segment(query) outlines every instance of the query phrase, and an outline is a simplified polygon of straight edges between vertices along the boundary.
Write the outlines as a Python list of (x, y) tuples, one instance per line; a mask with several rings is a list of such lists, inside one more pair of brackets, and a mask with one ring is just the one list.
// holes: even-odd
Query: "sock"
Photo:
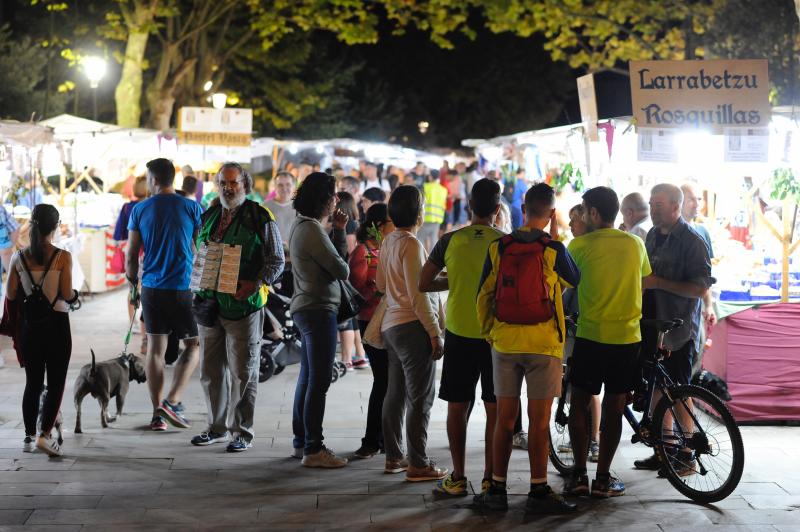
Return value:
[(610, 477), (610, 472), (602, 473), (598, 472), (595, 477), (599, 480), (608, 480)]
[(506, 477), (501, 477), (492, 475), (491, 487), (492, 490), (506, 492)]

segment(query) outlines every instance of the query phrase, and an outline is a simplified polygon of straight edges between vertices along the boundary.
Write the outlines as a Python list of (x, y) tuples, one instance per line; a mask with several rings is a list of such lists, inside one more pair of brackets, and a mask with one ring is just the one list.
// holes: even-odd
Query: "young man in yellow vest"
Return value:
[(423, 186), (423, 191), (425, 202), (425, 210), (423, 222), (423, 226), (419, 229), (417, 236), (429, 254), (438, 238), (440, 226), (444, 222), (446, 211), (447, 196), (448, 194), (447, 188), (440, 184), (439, 180), (438, 171), (432, 170), (426, 176), (426, 181)]

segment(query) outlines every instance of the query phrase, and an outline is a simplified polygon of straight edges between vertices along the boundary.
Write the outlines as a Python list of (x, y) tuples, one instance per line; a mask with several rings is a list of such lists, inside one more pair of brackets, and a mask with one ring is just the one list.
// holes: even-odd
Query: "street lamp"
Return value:
[(97, 121), (97, 91), (100, 80), (104, 77), (107, 65), (105, 60), (96, 56), (90, 56), (83, 59), (82, 64), (85, 74), (93, 91), (93, 119)]
[(226, 107), (227, 97), (227, 93), (214, 93), (211, 98), (212, 98), (212, 104), (213, 108), (218, 109), (223, 109)]

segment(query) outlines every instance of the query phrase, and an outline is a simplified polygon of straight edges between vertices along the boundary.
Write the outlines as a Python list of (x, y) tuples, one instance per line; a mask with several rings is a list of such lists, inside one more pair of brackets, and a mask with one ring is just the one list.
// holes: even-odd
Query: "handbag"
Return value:
[(365, 330), (362, 338), (362, 342), (377, 349), (385, 349), (385, 346), (381, 332), (381, 326), (387, 307), (386, 297), (383, 296), (375, 310)]
[(342, 323), (356, 317), (365, 303), (364, 299), (361, 295), (352, 285), (348, 280), (339, 280), (340, 292), (340, 302), (337, 317), (337, 322)]
[(121, 245), (116, 247), (113, 255), (110, 261), (109, 268), (113, 273), (118, 274), (123, 274), (126, 272), (125, 261), (126, 263), (125, 254)]
[(192, 302), (192, 313), (197, 323), (198, 324), (205, 327), (214, 327), (219, 313), (219, 304), (216, 298), (212, 298), (204, 299), (197, 295), (195, 295)]

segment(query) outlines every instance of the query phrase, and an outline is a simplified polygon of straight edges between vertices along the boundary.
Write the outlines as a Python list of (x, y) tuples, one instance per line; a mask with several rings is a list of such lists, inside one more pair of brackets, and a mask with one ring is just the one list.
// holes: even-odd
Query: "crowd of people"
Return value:
[[(644, 318), (683, 319), (686, 325), (666, 335), (672, 354), (664, 364), (673, 381), (688, 384), (700, 355), (704, 329), (715, 321), (710, 300), (712, 250), (708, 233), (694, 223), (699, 199), (692, 186), (656, 185), (647, 199), (635, 192), (620, 200), (616, 191), (600, 186), (588, 190), (569, 212), (570, 242), (559, 228), (555, 189), (544, 183), (529, 184), (522, 171), (505, 187), (495, 175), (479, 176), (460, 163), (452, 169), (430, 170), (420, 163), (401, 178), (383, 179), (376, 165), (365, 161), (360, 179), (331, 172), (277, 173), (273, 195), (262, 205), (247, 198), (254, 184), (248, 172), (236, 163), (223, 164), (215, 180), (220, 195), (204, 210), (191, 194), (176, 194), (174, 163), (160, 158), (147, 163), (147, 189), (126, 211), (127, 269), (134, 309), (141, 303), (147, 340), (145, 366), (153, 413), (150, 429), (191, 428), (180, 399), (198, 363), (208, 409), (206, 425), (190, 442), (198, 447), (226, 441), (228, 452), (243, 452), (252, 446), (264, 309), (270, 290), (279, 287), (291, 294), (291, 316), (300, 333), (302, 352), (293, 405), (293, 455), (305, 467), (340, 468), (349, 460), (324, 445), (325, 405), (337, 350), (348, 367), (372, 369), (373, 379), (362, 442), (353, 459), (369, 459), (384, 453), (386, 474), (404, 473), (406, 481), (436, 481), (435, 496), (465, 497), (470, 489), (466, 476), (467, 428), (479, 386), (486, 416), (483, 474), (475, 506), (495, 510), (507, 509), (507, 471), (513, 444), (528, 449), (531, 469), (529, 511), (560, 514), (577, 510), (569, 496), (613, 497), (625, 494), (625, 483), (611, 474), (611, 466), (621, 435), (623, 409), (639, 383), (640, 321)], [(32, 213), (31, 245), (12, 257), (8, 299), (26, 307), (38, 282), (53, 307), (47, 318), (55, 335), (35, 335), (39, 323), (23, 323), (21, 350), (28, 378), (23, 403), (27, 446), (34, 440), (44, 371), (49, 385), (37, 446), (53, 456), (62, 453), (51, 432), (56, 425), (70, 349), (68, 304), (73, 298), (67, 252), (59, 252), (49, 241), (59, 219), (55, 208), (39, 204)], [(569, 429), (576, 470), (559, 493), (547, 484), (549, 425), (553, 399), (561, 395), (563, 364), (571, 356)], [(438, 397), (447, 403), (447, 429), (453, 471), (437, 465), (427, 452), (428, 425), (436, 394), (437, 360), (443, 359)], [(164, 368), (169, 334), (183, 342), (169, 390), (164, 394)], [(364, 298), (356, 316), (339, 316), (349, 297), (350, 286)], [(657, 456), (635, 463), (641, 469), (660, 469)], [(686, 451), (681, 474), (694, 474), (693, 456)], [(520, 441), (522, 414), (527, 411), (528, 431), (523, 446)], [(586, 461), (597, 461), (596, 476), (589, 485)], [(214, 273), (210, 283), (197, 269)]]

